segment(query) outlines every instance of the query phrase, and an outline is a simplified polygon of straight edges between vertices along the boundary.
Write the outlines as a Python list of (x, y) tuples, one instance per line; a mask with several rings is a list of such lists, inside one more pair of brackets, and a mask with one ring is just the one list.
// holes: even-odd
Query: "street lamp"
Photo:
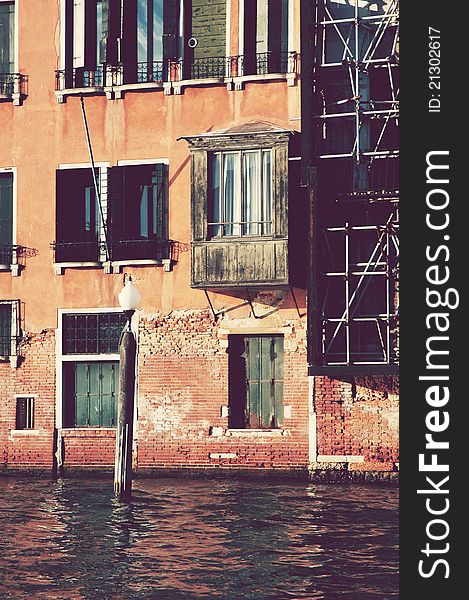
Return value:
[(136, 340), (131, 328), (131, 319), (140, 301), (141, 297), (137, 289), (129, 276), (118, 297), (119, 303), (127, 319), (126, 327), (121, 335), (120, 344), (118, 411), (116, 437), (116, 447), (114, 481), (114, 490), (117, 497), (123, 499), (129, 499), (131, 495), (132, 477), (133, 422), (134, 418), (134, 395), (136, 375)]

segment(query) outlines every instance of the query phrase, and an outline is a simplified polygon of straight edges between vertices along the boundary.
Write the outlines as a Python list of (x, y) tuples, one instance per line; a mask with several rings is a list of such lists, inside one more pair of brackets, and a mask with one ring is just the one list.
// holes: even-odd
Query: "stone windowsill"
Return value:
[(276, 429), (229, 429), (225, 430), (225, 436), (230, 437), (275, 437), (288, 436), (290, 432), (286, 429), (282, 428)]
[(121, 273), (122, 268), (128, 266), (147, 266), (164, 267), (164, 271), (167, 272), (171, 271), (172, 262), (171, 259), (143, 259), (139, 260), (129, 259), (128, 260), (95, 262), (82, 262), (78, 261), (74, 262), (57, 262), (53, 263), (54, 270), (56, 275), (63, 275), (65, 270), (71, 268), (103, 268), (105, 273), (110, 274), (117, 274)]
[(122, 99), (126, 91), (164, 90), (164, 95), (179, 95), (183, 92), (184, 88), (225, 84), (228, 90), (243, 90), (246, 83), (253, 82), (278, 81), (286, 81), (288, 86), (294, 86), (298, 76), (297, 72), (288, 73), (257, 74), (240, 76), (218, 77), (198, 79), (189, 79), (177, 81), (157, 82), (146, 82), (108, 86), (80, 88), (68, 88), (61, 90), (56, 90), (55, 95), (58, 103), (63, 103), (66, 96), (93, 95), (105, 95), (109, 99)]

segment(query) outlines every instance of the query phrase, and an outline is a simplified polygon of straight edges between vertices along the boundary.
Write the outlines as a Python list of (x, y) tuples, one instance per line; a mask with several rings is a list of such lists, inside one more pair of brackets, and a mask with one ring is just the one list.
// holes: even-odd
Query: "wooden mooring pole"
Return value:
[(130, 318), (129, 320), (129, 328), (122, 333), (120, 345), (119, 384), (117, 429), (116, 434), (116, 449), (114, 483), (115, 496), (122, 499), (130, 499), (132, 483), (132, 460), (133, 438), (135, 374), (136, 358), (136, 341), (133, 333), (130, 329)]

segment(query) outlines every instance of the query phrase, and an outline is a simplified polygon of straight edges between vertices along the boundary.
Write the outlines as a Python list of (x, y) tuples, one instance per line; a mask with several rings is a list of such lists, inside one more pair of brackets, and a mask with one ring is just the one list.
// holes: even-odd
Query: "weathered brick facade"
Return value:
[[(134, 320), (138, 341), (134, 467), (139, 475), (177, 471), (307, 473), (308, 466), (319, 471), (397, 471), (397, 384), (394, 379), (309, 376), (306, 350), (308, 257), (310, 245), (307, 228), (310, 197), (300, 183), (301, 100), (300, 47), (300, 0), (291, 0), (285, 9), (281, 60), (269, 60), (269, 39), (262, 39), (267, 52), (256, 55), (256, 38), (251, 38), (251, 56), (246, 56), (245, 31), (242, 1), (193, 2), (196, 51), (185, 51), (188, 39), (176, 39), (183, 54), (167, 75), (166, 67), (136, 69), (103, 73), (101, 65), (72, 79), (73, 30), (61, 20), (69, 3), (43, 0), (39, 15), (35, 3), (15, 2), (15, 74), (29, 87), (8, 97), (8, 88), (0, 85), (0, 194), (2, 226), (0, 244), (0, 306), (17, 310), (11, 324), (0, 320), (0, 445), (0, 471), (111, 471), (115, 461), (115, 427), (71, 426), (63, 406), (77, 395), (65, 363), (73, 366), (75, 358), (61, 349), (62, 313), (116, 312), (124, 274), (131, 275), (143, 298)], [(282, 424), (263, 429), (229, 428), (230, 336), (283, 336)], [(241, 164), (255, 154), (260, 166), (250, 194), (262, 199), (247, 225), (243, 221), (252, 201), (247, 199), (225, 234), (214, 228), (215, 196), (211, 180), (215, 154), (237, 154), (237, 197), (243, 196)], [(85, 109), (95, 162), (99, 169), (102, 216), (107, 222), (110, 245), (96, 215), (88, 180), (78, 244), (66, 220), (72, 196), (59, 194), (58, 174), (92, 172), (81, 106)], [(168, 177), (158, 190), (168, 201), (148, 209), (154, 197), (148, 191), (147, 206), (134, 204), (119, 214), (119, 173), (125, 168), (141, 170), (157, 165)], [(16, 429), (17, 397), (28, 397), (34, 400), (34, 428)], [(196, 243), (209, 259), (211, 278), (191, 280)], [(117, 363), (117, 352), (84, 350), (76, 362), (105, 361)], [(112, 259), (112, 226), (122, 256)], [(134, 219), (134, 230), (125, 237), (120, 222)], [(157, 208), (162, 213), (158, 231), (149, 232)], [(8, 350), (12, 340), (18, 344), (17, 356)], [(152, 178), (139, 188), (149, 190)], [(60, 231), (58, 213), (66, 224)], [(151, 255), (141, 258), (141, 247)], [(218, 275), (230, 272), (230, 280)]]
[[(55, 401), (55, 337), (53, 331), (44, 331), (38, 334), (30, 334), (21, 344), (18, 368), (12, 368), (9, 363), (0, 363), (0, 441), (2, 452), (2, 461), (0, 468), (9, 469), (31, 470), (35, 469), (52, 470), (53, 466)], [(34, 415), (35, 427), (31, 430), (16, 430), (16, 401), (18, 396), (34, 396)]]

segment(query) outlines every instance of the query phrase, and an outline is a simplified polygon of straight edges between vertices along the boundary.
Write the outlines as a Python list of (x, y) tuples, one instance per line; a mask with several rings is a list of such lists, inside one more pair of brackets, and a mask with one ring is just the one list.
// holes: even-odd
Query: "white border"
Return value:
[[(90, 163), (59, 163), (57, 168), (58, 170), (81, 169), (86, 169), (84, 168), (92, 169), (92, 164)], [(111, 166), (110, 162), (95, 162), (94, 164), (95, 168), (108, 168)]]
[(12, 246), (16, 245), (17, 241), (17, 186), (17, 167), (0, 167), (0, 173), (13, 173), (13, 195), (12, 218)]
[(19, 6), (18, 0), (0, 0), (0, 3), (7, 2), (14, 2), (14, 26), (15, 30), (14, 49), (14, 73), (18, 72), (19, 66), (19, 37), (18, 33), (19, 25), (19, 17), (18, 10)]
[(126, 159), (117, 161), (117, 166), (134, 166), (143, 165), (160, 164), (164, 164), (169, 165), (169, 158), (161, 158), (157, 159)]

